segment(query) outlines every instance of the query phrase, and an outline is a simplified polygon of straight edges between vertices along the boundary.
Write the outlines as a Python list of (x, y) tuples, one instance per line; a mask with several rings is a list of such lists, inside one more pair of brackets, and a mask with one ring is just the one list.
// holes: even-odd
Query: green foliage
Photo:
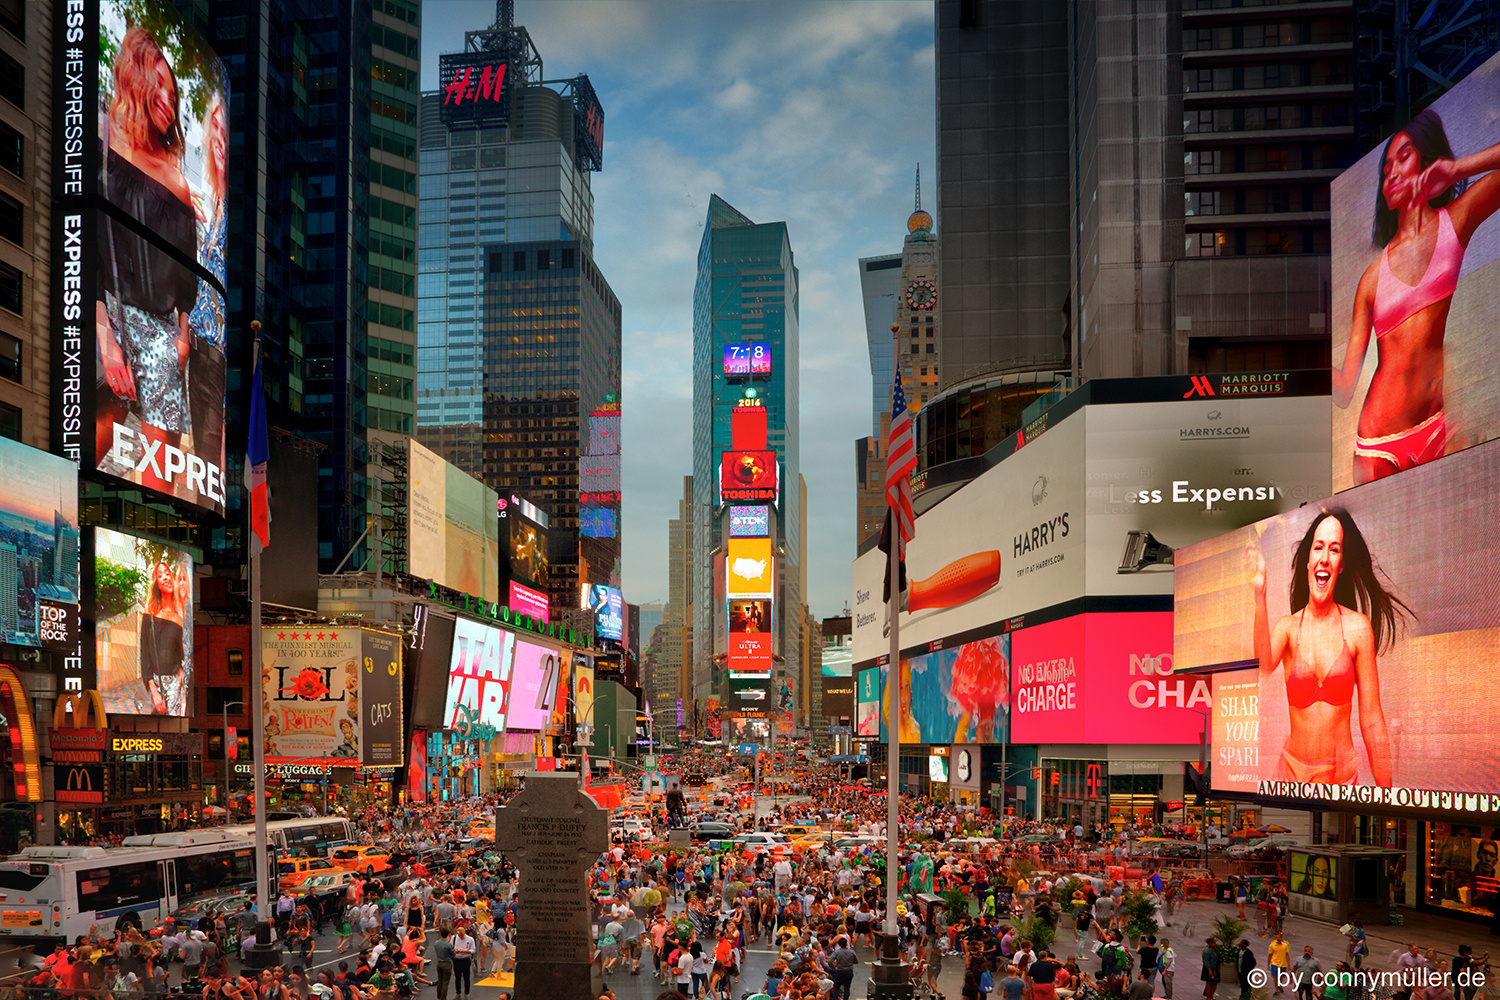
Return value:
[(1016, 930), (1019, 935), (1020, 939), (1030, 941), (1034, 950), (1039, 952), (1043, 949), (1050, 948), (1055, 939), (1055, 928), (1049, 923), (1034, 913), (1031, 917), (1017, 925)]
[(1014, 866), (1019, 875), (1030, 880), (1037, 870), (1036, 866), (1029, 858), (1022, 856), (1015, 859)]
[(140, 27), (147, 31), (162, 49), (172, 67), (185, 109), (184, 114), (202, 122), (213, 93), (224, 93), (225, 87), (220, 61), (198, 33), (186, 27), (170, 5), (153, 0), (123, 0), (103, 7), (100, 20), (100, 96), (113, 94), (113, 66), (127, 27)]
[(1085, 889), (1083, 881), (1076, 876), (1068, 876), (1067, 878), (1058, 880), (1053, 884), (1053, 898), (1059, 907), (1066, 909), (1071, 908), (1073, 904), (1073, 892)]
[(1219, 954), (1222, 963), (1226, 963), (1229, 969), (1237, 968), (1238, 952), (1238, 942), (1248, 930), (1248, 923), (1231, 914), (1223, 914), (1215, 917), (1215, 929), (1210, 938)]
[(964, 890), (959, 888), (952, 888), (941, 893), (945, 903), (948, 923), (952, 924), (970, 915), (970, 901)]
[(1131, 938), (1143, 938), (1158, 932), (1159, 926), (1155, 918), (1156, 910), (1154, 901), (1148, 893), (1135, 889), (1125, 891), (1121, 905), (1126, 917), (1126, 931)]
[(136, 568), (122, 565), (105, 558), (97, 558), (95, 567), (96, 616), (99, 621), (130, 611), (140, 598), (148, 578), (146, 573)]

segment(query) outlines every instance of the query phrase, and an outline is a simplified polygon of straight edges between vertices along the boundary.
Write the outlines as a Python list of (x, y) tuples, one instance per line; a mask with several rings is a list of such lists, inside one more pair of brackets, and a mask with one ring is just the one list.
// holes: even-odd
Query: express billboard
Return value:
[(224, 509), (225, 261), (228, 129), (226, 75), (216, 55), (170, 4), (142, 0), (94, 3), (69, 0), (54, 35), (53, 254), (54, 351), (61, 362), (53, 386), (53, 449), (88, 469), (217, 513)]
[(77, 468), (70, 461), (5, 438), (0, 438), (0, 482), (6, 484), (0, 494), (0, 603), (0, 639), (8, 643), (73, 653), (78, 645), (80, 581)]
[(1297, 509), (1178, 552), (1174, 647), (1176, 669), (1257, 667), (1255, 757), (1241, 752), (1234, 773), (1242, 788), (1254, 781), (1259, 794), (1402, 805), (1426, 805), (1433, 793), (1469, 793), (1500, 807), (1500, 728), (1476, 686), (1486, 684), (1500, 643), (1500, 519), (1494, 518), (1494, 487), (1500, 479), (1500, 442), (1489, 442), (1447, 462), (1425, 464), (1328, 501)]
[(413, 440), (408, 439), (408, 572), (461, 593), (472, 595), (487, 603), (498, 603), (499, 539), (497, 518), (498, 494)]
[(185, 717), (190, 713), (193, 682), (193, 560), (186, 551), (166, 543), (104, 528), (94, 528), (93, 575), (97, 685), (108, 713)]
[(1498, 203), (1492, 191), (1500, 179), (1493, 171), (1500, 135), (1493, 109), (1500, 104), (1500, 57), (1495, 55), (1331, 183), (1333, 411), (1332, 430), (1332, 484), (1336, 491), (1398, 472), (1500, 436), (1500, 386), (1492, 376), (1500, 366), (1500, 303), (1494, 294), (1500, 248), (1500, 227), (1489, 221)]

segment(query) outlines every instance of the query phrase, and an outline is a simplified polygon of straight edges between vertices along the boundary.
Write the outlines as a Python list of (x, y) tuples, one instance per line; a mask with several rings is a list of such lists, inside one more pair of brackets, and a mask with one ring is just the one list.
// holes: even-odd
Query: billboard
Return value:
[(408, 439), (408, 572), (452, 590), (474, 596), (487, 603), (498, 603), (498, 574), (499, 542), (497, 518), (498, 494), (415, 441)]
[(723, 367), (725, 375), (768, 375), (772, 374), (771, 348), (764, 344), (725, 344), (723, 354)]
[[(931, 642), (975, 630), (996, 631), (995, 624), (1017, 615), (1060, 603), (1083, 594), (1084, 550), (1081, 524), (1085, 490), (1084, 417), (1081, 413), (1067, 417), (1041, 437), (954, 493), (918, 519), (916, 533), (907, 550), (908, 593), (899, 631), (904, 648), (921, 648)], [(872, 548), (857, 559), (854, 566), (853, 659), (858, 664), (890, 651), (884, 596), (886, 560), (880, 550)]]
[(795, 697), (795, 678), (790, 675), (785, 675), (777, 682), (776, 717), (778, 730), (784, 733), (792, 733), (796, 727), (798, 714)]
[(774, 451), (735, 451), (727, 450), (722, 454), (720, 476), (720, 501), (760, 501), (774, 503), (778, 502), (779, 468)]
[(439, 90), (442, 98), (438, 115), (447, 128), (489, 128), (505, 125), (509, 119), (510, 92), (513, 85), (505, 51), (486, 51), (477, 52), (446, 53), (439, 56)]
[(409, 710), (412, 726), (428, 730), (442, 729), (456, 618), (433, 613), (431, 605), (417, 604), (414, 609), (415, 636), (411, 637), (404, 667), (409, 676), (411, 699)]
[(187, 552), (164, 542), (128, 535), (105, 528), (94, 528), (95, 635), (97, 686), (108, 713), (185, 717), (190, 713), (193, 685), (193, 560)]
[(1494, 488), (1500, 480), (1500, 442), (1489, 442), (1450, 461), (1426, 464), (1334, 499), (1289, 512), (1178, 552), (1175, 642), (1176, 669), (1259, 666), (1254, 759), (1244, 754), (1238, 776), (1261, 794), (1404, 805), (1425, 805), (1439, 792), (1494, 796), (1500, 789), (1500, 731), (1487, 700), (1477, 693), (1487, 683), (1500, 641), (1500, 520), (1494, 516)]
[(728, 604), (727, 668), (733, 676), (743, 674), (769, 674), (772, 667), (773, 646), (772, 617), (772, 602), (768, 600), (730, 600)]
[[(1333, 409), (1332, 414), (1332, 482), (1335, 492), (1394, 473), (1500, 436), (1500, 387), (1491, 376), (1500, 366), (1500, 347), (1493, 334), (1500, 325), (1500, 303), (1493, 294), (1500, 271), (1500, 226), (1488, 219), (1496, 207), (1491, 191), (1498, 178), (1481, 175), (1493, 161), (1500, 129), (1493, 110), (1500, 104), (1500, 56), (1491, 58), (1331, 183)], [(1425, 172), (1438, 159), (1444, 166)]]
[[(574, 715), (576, 724), (594, 726), (593, 716), (595, 675), (593, 665), (576, 657), (572, 663)], [(564, 700), (559, 696), (559, 703)]]
[(402, 636), (367, 629), (362, 631), (363, 651), (357, 700), (362, 718), (360, 730), (361, 762), (365, 766), (398, 767), (403, 763), (401, 739), (404, 731), (404, 707), (402, 697)]
[(764, 538), (770, 536), (769, 507), (736, 505), (730, 507), (730, 537)]
[[(902, 659), (900, 675), (901, 717), (900, 740), (905, 743), (1006, 743), (1010, 708), (1011, 636), (1001, 635)], [(881, 722), (882, 737), (889, 712), (884, 711)]]
[(581, 507), (579, 509), (579, 533), (581, 537), (596, 538), (613, 538), (618, 536), (618, 512), (612, 508), (598, 507)]
[(622, 594), (619, 589), (600, 584), (584, 584), (583, 589), (583, 608), (592, 611), (594, 615), (596, 634), (600, 637), (623, 643), (624, 625), (623, 602)]
[(551, 583), (551, 575), (548, 546), (549, 519), (546, 513), (525, 499), (512, 494), (507, 498), (497, 498), (499, 539), (504, 546), (507, 605), (514, 611), (519, 611), (545, 622), (550, 620), (550, 608), (547, 593)]
[(1212, 752), (1210, 773), (1212, 789), (1253, 793), (1259, 790), (1259, 667), (1252, 667), (1248, 669), (1215, 673), (1210, 677), (1213, 718), (1211, 737)]
[(224, 510), (225, 260), (228, 130), (226, 76), (216, 55), (167, 3), (136, 0), (68, 5), (66, 20), (54, 34), (54, 148), (53, 255), (54, 346), (61, 375), (54, 382), (53, 447), (81, 467), (217, 513)]
[(1324, 855), (1313, 855), (1296, 850), (1289, 852), (1289, 889), (1291, 893), (1332, 900), (1337, 900), (1338, 858)]
[(504, 730), (506, 696), (511, 682), (510, 667), (515, 636), (511, 633), (467, 618), (458, 618), (455, 624), (442, 728), (446, 730), (458, 729), (460, 709), (467, 709), (476, 723), (489, 725), (499, 732)]
[(774, 562), (772, 556), (772, 542), (769, 538), (763, 539), (729, 538), (726, 544), (726, 594), (730, 599), (743, 598), (769, 598), (773, 597), (774, 577)]
[(881, 701), (884, 695), (885, 667), (870, 667), (859, 672), (857, 680), (856, 701), (856, 736), (876, 738), (882, 735), (882, 720)]
[(1021, 629), (1013, 634), (1012, 739), (1020, 744), (1054, 742), (1063, 731), (1084, 743), (1185, 744), (1200, 741), (1204, 713), (1212, 707), (1208, 678), (1173, 676), (1172, 612), (1138, 612), (1134, 613), (1090, 613)]
[(361, 665), (365, 655), (364, 636), (360, 628), (310, 630), (309, 625), (295, 628), (283, 625), (262, 627), (262, 687), (266, 763), (338, 761), (346, 765), (362, 761), (360, 697)]
[(554, 709), (558, 696), (562, 659), (569, 654), (518, 639), (514, 643), (514, 648), (506, 715), (506, 730), (540, 731), (545, 729)]
[(0, 438), (0, 525), (0, 641), (70, 653), (77, 651), (79, 638), (79, 531), (77, 470), (72, 462), (6, 438)]

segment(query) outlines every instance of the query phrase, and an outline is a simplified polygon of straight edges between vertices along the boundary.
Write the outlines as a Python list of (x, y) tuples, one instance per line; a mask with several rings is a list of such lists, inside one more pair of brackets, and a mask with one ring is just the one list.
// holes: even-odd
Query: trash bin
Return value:
[(1217, 881), (1215, 889), (1215, 897), (1216, 901), (1226, 903), (1233, 903), (1235, 900), (1235, 883), (1228, 881)]

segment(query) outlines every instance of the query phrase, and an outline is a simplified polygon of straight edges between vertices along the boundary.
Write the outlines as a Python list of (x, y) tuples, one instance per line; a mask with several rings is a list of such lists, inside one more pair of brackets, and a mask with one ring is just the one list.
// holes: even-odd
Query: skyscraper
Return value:
[[(320, 0), (177, 2), (177, 6), (222, 58), (229, 74), (230, 116), (228, 251), (228, 402), (230, 452), (243, 448), (244, 432), (237, 424), (250, 371), (249, 323), (261, 320), (268, 423), (319, 443), (319, 563), (329, 572), (355, 547), (349, 563), (363, 565), (369, 541), (358, 542), (373, 511), (371, 446), (413, 432), (416, 347), (417, 110), (421, 0), (382, 0), (362, 5)], [(233, 531), (216, 533), (208, 560), (237, 567), (244, 557), (243, 540)], [(230, 490), (230, 506), (237, 504), (239, 490)]]
[(751, 556), (745, 566), (771, 560), (759, 569), (772, 573), (770, 626), (776, 659), (794, 676), (801, 662), (803, 542), (798, 410), (799, 379), (798, 276), (785, 223), (756, 224), (715, 194), (711, 197), (700, 248), (694, 296), (693, 511), (693, 697), (703, 699), (720, 690), (726, 671), (716, 668), (727, 647), (728, 609), (725, 573), (738, 561), (729, 557), (731, 537), (725, 495), (733, 483), (721, 483), (722, 455), (735, 450), (733, 429), (737, 410), (764, 410), (765, 448), (775, 459), (749, 458), (738, 468), (762, 490), (738, 490), (740, 497), (757, 493), (767, 512), (769, 543), (765, 556)]
[(524, 27), (500, 23), (466, 34), (464, 51), (442, 56), (439, 90), (422, 95), (417, 412), (417, 439), (499, 492), (517, 490), (548, 511), (552, 606), (578, 608), (582, 581), (618, 586), (620, 517), (620, 305), (593, 259), (592, 172), (602, 167), (602, 111), (586, 76), (544, 81), (541, 58)]

